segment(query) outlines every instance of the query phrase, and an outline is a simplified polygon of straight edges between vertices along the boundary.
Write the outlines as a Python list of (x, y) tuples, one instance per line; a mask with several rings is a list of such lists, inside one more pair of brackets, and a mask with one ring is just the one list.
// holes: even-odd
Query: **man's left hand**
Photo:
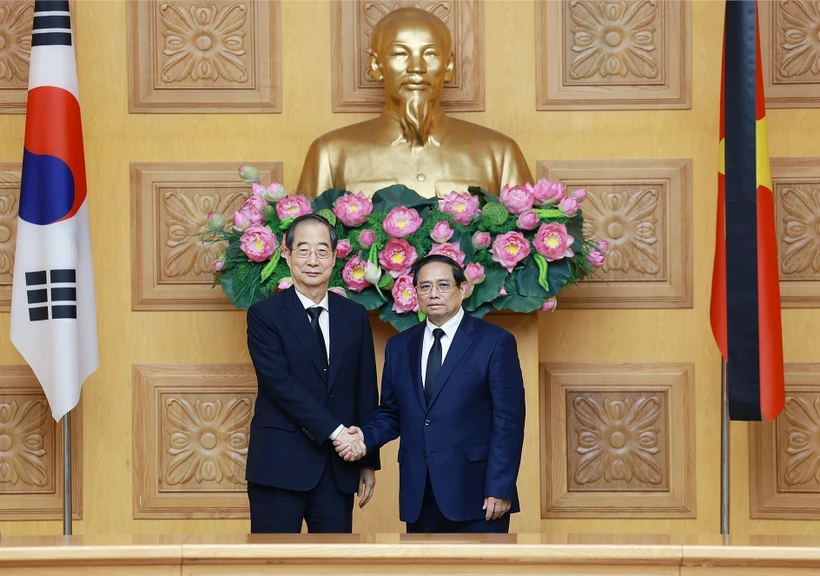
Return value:
[(375, 475), (375, 468), (366, 468), (362, 467), (360, 471), (360, 482), (357, 494), (360, 498), (359, 503), (359, 507), (362, 508), (369, 502), (374, 492), (376, 480)]
[(512, 503), (511, 501), (488, 496), (485, 497), (483, 509), (486, 511), (485, 519), (488, 521), (498, 519), (509, 511)]

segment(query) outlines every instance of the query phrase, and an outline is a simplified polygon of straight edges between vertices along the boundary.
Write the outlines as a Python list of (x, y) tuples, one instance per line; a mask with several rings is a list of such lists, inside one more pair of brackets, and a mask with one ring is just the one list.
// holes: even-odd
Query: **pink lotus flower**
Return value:
[(245, 215), (251, 225), (261, 224), (265, 219), (267, 213), (268, 207), (267, 201), (259, 196), (252, 196), (245, 200), (240, 208), (240, 212)]
[(492, 246), (492, 250), (493, 254), (492, 259), (497, 262), (511, 274), (516, 265), (530, 254), (530, 245), (526, 238), (520, 232), (512, 231), (505, 234), (497, 236)]
[(605, 254), (608, 250), (609, 246), (609, 244), (606, 240), (602, 239), (598, 241), (599, 251), (600, 251)]
[(348, 296), (347, 295), (344, 289), (340, 287), (331, 287), (330, 289), (329, 287), (329, 292), (332, 292), (338, 295), (346, 298)]
[(241, 232), (245, 231), (250, 225), (250, 221), (245, 213), (240, 211), (234, 212), (234, 223), (233, 225), (235, 230)]
[(350, 254), (352, 250), (351, 244), (348, 239), (343, 239), (345, 240), (340, 240), (337, 244), (336, 253), (337, 251), (337, 258), (342, 259), (346, 258)]
[(361, 232), (359, 236), (359, 242), (363, 248), (370, 248), (375, 241), (376, 241), (377, 237), (374, 231), (368, 229)]
[(240, 239), (240, 248), (246, 255), (251, 262), (263, 262), (269, 259), (278, 246), (278, 241), (268, 226), (254, 225), (247, 228)]
[(439, 200), (439, 211), (452, 215), (456, 223), (466, 226), (470, 223), (472, 219), (480, 213), (478, 208), (479, 198), (470, 194), (469, 192), (459, 193), (452, 191)]
[(559, 204), (558, 209), (567, 216), (571, 217), (575, 215), (578, 211), (580, 207), (579, 202), (576, 198), (563, 198)]
[(290, 218), (295, 218), (302, 215), (312, 213), (312, 207), (307, 198), (303, 195), (292, 195), (279, 200), (276, 204), (277, 215), (280, 220), (284, 220)]
[(502, 286), (502, 287), (499, 292), (499, 296), (506, 296), (507, 294), (507, 293), (506, 289)]
[(473, 294), (475, 286), (469, 281), (469, 280), (465, 282), (466, 286), (465, 294), (464, 298), (468, 298)]
[(479, 284), (484, 281), (485, 277), (485, 270), (482, 264), (474, 263), (469, 263), (466, 267), (464, 271), (466, 276), (470, 283), (474, 285)]
[(383, 223), (383, 228), (387, 234), (394, 238), (399, 238), (408, 236), (413, 234), (422, 226), (423, 221), (415, 209), (409, 209), (403, 206), (393, 207), (386, 217)]
[(580, 203), (581, 202), (587, 198), (587, 192), (584, 188), (580, 188), (573, 191), (572, 196), (574, 198)]
[(541, 178), (535, 185), (533, 191), (535, 202), (541, 205), (552, 205), (559, 202), (565, 197), (566, 185), (558, 183), (551, 182), (545, 178)]
[(267, 201), (275, 202), (285, 197), (286, 193), (284, 187), (280, 184), (276, 182), (273, 182), (266, 187), (256, 183), (252, 184), (252, 192), (254, 196), (260, 197)]
[(405, 239), (394, 239), (389, 241), (384, 248), (378, 253), (379, 262), (382, 268), (390, 274), (393, 278), (397, 278), (408, 273), (413, 264), (417, 261), (418, 255), (414, 247), (409, 244)]
[(278, 291), (279, 290), (285, 290), (292, 286), (293, 282), (291, 277), (286, 277), (282, 278), (277, 286)]
[(224, 268), (225, 264), (226, 263), (222, 260), (215, 260), (213, 263), (213, 267), (216, 272), (220, 271)]
[(349, 289), (355, 292), (360, 292), (369, 286), (370, 282), (366, 279), (365, 272), (365, 265), (368, 261), (360, 259), (358, 256), (353, 256), (345, 265), (342, 270), (342, 278)]
[(491, 244), (492, 239), (490, 234), (486, 232), (476, 232), (472, 238), (472, 242), (473, 246), (477, 249), (481, 249), (486, 248)]
[(571, 247), (574, 241), (573, 237), (569, 236), (565, 225), (558, 223), (550, 223), (548, 224), (542, 224), (537, 233), (533, 243), (538, 253), (542, 255), (549, 262), (573, 256), (573, 251)]
[(356, 227), (366, 222), (367, 216), (371, 214), (373, 207), (371, 200), (366, 197), (362, 192), (355, 194), (347, 194), (337, 199), (334, 205), (333, 212), (340, 221), (347, 227)]
[(593, 250), (586, 256), (586, 260), (592, 265), (597, 268), (602, 267), (605, 261), (605, 255), (598, 250)]
[(439, 221), (433, 228), (430, 235), (434, 242), (439, 243), (446, 242), (453, 236), (454, 232), (447, 221)]
[(440, 255), (446, 256), (457, 262), (459, 266), (463, 266), (466, 255), (460, 249), (460, 242), (454, 243), (446, 243), (438, 244), (432, 247), (428, 254), (429, 255), (439, 254)]
[(535, 212), (531, 210), (529, 210), (522, 213), (518, 216), (517, 223), (518, 228), (525, 230), (531, 230), (537, 227), (541, 220)]
[(544, 304), (541, 306), (540, 311), (545, 312), (550, 311), (554, 311), (557, 307), (557, 298), (553, 296), (545, 300)]
[(418, 299), (415, 288), (413, 285), (413, 277), (409, 275), (402, 275), (397, 278), (391, 291), (394, 300), (392, 310), (398, 313), (414, 312), (418, 310)]
[(526, 184), (510, 187), (506, 185), (502, 188), (500, 196), (500, 203), (506, 207), (511, 214), (516, 215), (531, 209), (534, 201), (532, 184)]

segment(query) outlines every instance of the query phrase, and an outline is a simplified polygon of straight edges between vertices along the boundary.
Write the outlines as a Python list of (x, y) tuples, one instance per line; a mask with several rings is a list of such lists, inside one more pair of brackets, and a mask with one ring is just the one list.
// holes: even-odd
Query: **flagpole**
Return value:
[(730, 497), (730, 473), (729, 464), (730, 456), (729, 449), (730, 435), (729, 430), (730, 422), (728, 410), (728, 385), (726, 360), (721, 357), (721, 380), (722, 384), (721, 389), (722, 394), (721, 403), (721, 503), (720, 507), (721, 515), (720, 522), (722, 535), (729, 535)]
[(70, 411), (63, 416), (62, 422), (63, 426), (64, 476), (64, 492), (63, 517), (64, 535), (72, 535), (72, 503), (71, 498), (72, 494), (71, 483), (71, 450), (70, 427)]

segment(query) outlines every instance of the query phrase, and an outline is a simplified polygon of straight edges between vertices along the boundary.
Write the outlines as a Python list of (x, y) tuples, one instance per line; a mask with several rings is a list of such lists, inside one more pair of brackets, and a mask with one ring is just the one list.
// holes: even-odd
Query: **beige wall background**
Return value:
[[(526, 380), (528, 408), (526, 448), (519, 482), (524, 511), (514, 519), (513, 530), (521, 532), (692, 533), (719, 532), (720, 392), (719, 358), (709, 329), (708, 312), (713, 246), (719, 86), (723, 1), (691, 1), (691, 109), (536, 111), (536, 4), (532, 1), (491, 0), (484, 3), (486, 111), (458, 115), (503, 132), (517, 140), (534, 174), (540, 160), (619, 160), (691, 159), (691, 214), (672, 214), (691, 223), (691, 307), (648, 309), (560, 309), (553, 314), (494, 316), (492, 320), (516, 332)], [(247, 161), (282, 162), (284, 185), (295, 188), (310, 140), (326, 131), (373, 116), (331, 112), (331, 2), (290, 0), (280, 2), (282, 114), (129, 114), (125, 0), (79, 0), (75, 3), (78, 62), (96, 280), (101, 366), (85, 384), (82, 400), (82, 519), (74, 522), (75, 533), (224, 533), (249, 531), (246, 518), (134, 519), (134, 364), (247, 364), (244, 314), (237, 311), (133, 311), (131, 162), (216, 162), (240, 165)], [(591, 387), (599, 399), (641, 398), (640, 386), (666, 391), (659, 421), (664, 473), (678, 498), (667, 514), (644, 484), (625, 481), (569, 494), (580, 511), (565, 518), (542, 518), (541, 484), (545, 474), (568, 476), (567, 462), (552, 462), (544, 447), (562, 428), (571, 440), (572, 426), (539, 419), (551, 381), (575, 391)], [(820, 534), (820, 524), (795, 517), (820, 517), (820, 506), (811, 499), (815, 484), (794, 484), (780, 491), (787, 503), (772, 514), (783, 519), (751, 519), (750, 428), (746, 423), (732, 423), (732, 532)], [(809, 109), (771, 109), (768, 114), (771, 157), (819, 157), (820, 111)], [(354, 530), (370, 532), (404, 531), (397, 519), (395, 445), (385, 448), (374, 501), (355, 518)], [(809, 363), (820, 360), (820, 313), (811, 309), (786, 309), (783, 314), (786, 362)], [(23, 152), (24, 115), (0, 115), (0, 162), (20, 162)], [(1, 534), (59, 534), (59, 520), (0, 521)], [(0, 372), (25, 363), (8, 340), (9, 314), (0, 312)], [(784, 421), (774, 448), (761, 455), (768, 471), (781, 469), (789, 423)], [(378, 351), (392, 331), (374, 319)], [(810, 364), (802, 396), (813, 400), (813, 373)], [(0, 507), (16, 499), (8, 485), (0, 490)], [(809, 433), (820, 426), (807, 415)], [(774, 433), (764, 426), (761, 437)], [(799, 510), (788, 509), (797, 498)], [(605, 500), (596, 504), (596, 490)]]

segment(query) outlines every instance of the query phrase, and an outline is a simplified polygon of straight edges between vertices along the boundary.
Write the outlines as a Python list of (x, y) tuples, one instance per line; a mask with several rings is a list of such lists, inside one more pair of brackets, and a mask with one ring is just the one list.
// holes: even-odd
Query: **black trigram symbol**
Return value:
[(29, 316), (31, 321), (41, 321), (49, 319), (49, 303), (51, 303), (51, 319), (77, 319), (76, 269), (52, 269), (50, 273), (50, 288), (46, 270), (25, 273), (25, 277), (27, 289), (27, 298), (29, 306)]
[(34, 7), (33, 32), (31, 42), (31, 46), (72, 46), (72, 41), (69, 6), (68, 0), (35, 0)]

